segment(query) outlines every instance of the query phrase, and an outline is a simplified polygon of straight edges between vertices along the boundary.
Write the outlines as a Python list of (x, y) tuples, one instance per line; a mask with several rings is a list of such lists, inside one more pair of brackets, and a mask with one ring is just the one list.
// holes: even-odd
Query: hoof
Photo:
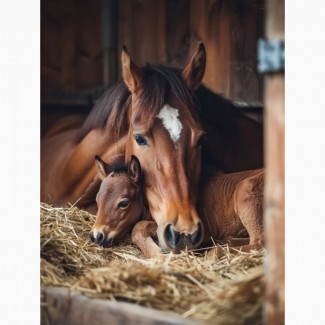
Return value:
[(212, 260), (219, 259), (226, 255), (226, 253), (225, 249), (219, 246), (220, 247), (215, 247), (211, 249), (207, 252), (206, 257), (208, 260)]

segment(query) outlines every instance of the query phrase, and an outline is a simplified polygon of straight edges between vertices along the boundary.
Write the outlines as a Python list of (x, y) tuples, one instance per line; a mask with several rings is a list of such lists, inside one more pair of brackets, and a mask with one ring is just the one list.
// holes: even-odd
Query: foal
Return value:
[[(212, 172), (203, 174), (201, 179), (198, 211), (204, 226), (204, 236), (203, 245), (207, 247), (213, 245), (215, 241), (221, 244), (227, 243), (231, 246), (242, 244), (241, 250), (246, 251), (263, 246), (263, 227), (262, 223), (263, 205), (264, 169), (258, 169), (249, 171), (227, 174), (223, 174), (219, 172)], [(148, 210), (144, 205), (142, 188), (141, 169), (140, 163), (136, 157), (132, 155), (128, 168), (120, 169), (118, 173), (110, 171), (111, 167), (98, 157), (96, 159), (98, 174), (103, 181), (97, 196), (98, 211), (96, 220), (91, 233), (92, 239), (95, 232), (100, 232), (101, 236), (97, 236), (95, 242), (100, 245), (111, 245), (116, 240), (127, 234), (133, 226), (132, 240), (143, 252), (146, 257), (153, 257), (162, 252), (150, 236), (156, 235), (157, 224), (151, 220)], [(209, 252), (210, 256), (220, 256), (223, 252), (221, 248), (217, 247)], [(177, 234), (168, 241), (176, 242), (180, 239)]]
[(144, 220), (146, 215), (147, 211), (144, 207), (142, 186), (141, 179), (141, 168), (138, 159), (133, 157), (126, 167), (124, 163), (124, 157), (117, 157), (112, 164), (107, 164), (97, 155), (95, 159), (97, 171), (97, 175), (101, 181), (99, 190), (96, 196), (97, 208), (96, 220), (90, 233), (91, 240), (97, 244), (105, 247), (113, 245), (113, 240), (117, 240), (121, 239), (127, 235), (135, 224), (140, 220)]

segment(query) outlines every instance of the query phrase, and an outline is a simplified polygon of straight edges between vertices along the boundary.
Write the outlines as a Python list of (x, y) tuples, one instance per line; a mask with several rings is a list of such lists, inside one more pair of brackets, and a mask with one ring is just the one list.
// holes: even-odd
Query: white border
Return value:
[(40, 324), (40, 212), (39, 204), (40, 170), (39, 165), (40, 153), (39, 142), (40, 132), (40, 1), (31, 0), (27, 1), (11, 1), (7, 0), (0, 3), (0, 31), (1, 47), (0, 51), (1, 109), (1, 171), (5, 180), (1, 185), (1, 219), (0, 254), (1, 258), (0, 277), (2, 293), (1, 324)]
[[(325, 324), (325, 315), (323, 311), (325, 298), (325, 267), (324, 250), (325, 214), (324, 210), (325, 182), (324, 172), (325, 164), (325, 98), (325, 72), (324, 3), (320, 1), (286, 0), (285, 24), (286, 36), (286, 103), (285, 107), (286, 187), (285, 207), (286, 229), (286, 283), (285, 290), (286, 324)], [(5, 300), (1, 315), (6, 324), (40, 324), (39, 223), (39, 179), (40, 91), (40, 2), (32, 0), (26, 1), (19, 0), (13, 1), (6, 0), (0, 3), (0, 19), (1, 41), (0, 59), (1, 83), (1, 114), (6, 114), (1, 119), (1, 170), (5, 180), (1, 185), (1, 220), (2, 232), (0, 238), (1, 261), (0, 276), (2, 295)]]
[(285, 85), (285, 146), (286, 150), (285, 171), (286, 176), (285, 207), (286, 261), (285, 292), (286, 324), (302, 325), (307, 324), (325, 324), (324, 304), (325, 300), (325, 213), (324, 209), (325, 195), (325, 179), (324, 175), (325, 163), (325, 70), (324, 21), (325, 4), (320, 1), (286, 0), (285, 23), (286, 38), (285, 53), (286, 58)]

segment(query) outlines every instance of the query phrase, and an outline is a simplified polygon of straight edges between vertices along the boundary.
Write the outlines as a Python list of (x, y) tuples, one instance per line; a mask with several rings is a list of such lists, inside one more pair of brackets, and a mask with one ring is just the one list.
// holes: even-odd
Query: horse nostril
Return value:
[(180, 234), (179, 232), (175, 231), (172, 225), (173, 224), (170, 224), (166, 226), (164, 232), (164, 238), (166, 242), (169, 247), (174, 248), (177, 244), (179, 240)]
[(101, 245), (104, 239), (104, 234), (100, 232), (97, 232), (97, 235), (95, 239), (96, 244), (97, 244)]
[(198, 229), (192, 234), (190, 236), (190, 240), (192, 244), (193, 245), (194, 245), (201, 242), (203, 238), (203, 228), (201, 223), (198, 224)]
[(109, 235), (103, 242), (102, 244), (105, 248), (110, 247), (113, 245), (113, 237), (112, 237)]

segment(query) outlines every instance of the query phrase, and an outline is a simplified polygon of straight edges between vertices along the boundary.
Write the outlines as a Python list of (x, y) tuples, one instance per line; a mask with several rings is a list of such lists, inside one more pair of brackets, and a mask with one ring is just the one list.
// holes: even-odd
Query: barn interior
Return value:
[(162, 62), (182, 68), (195, 49), (198, 41), (203, 41), (207, 51), (207, 63), (203, 83), (212, 90), (235, 102), (241, 112), (263, 124), (263, 76), (257, 72), (257, 40), (264, 37), (264, 0), (199, 1), (173, 0), (161, 0), (157, 1), (141, 0), (104, 1), (76, 0), (41, 0), (41, 134), (43, 134), (50, 124), (59, 117), (74, 113), (87, 114), (103, 91), (121, 78), (120, 58), (122, 45), (126, 45), (135, 62), (139, 65)]
[[(277, 194), (272, 190), (276, 184), (283, 189), (283, 130), (275, 124), (277, 119), (266, 118), (266, 105), (272, 106), (271, 99), (275, 94), (270, 90), (277, 77), (268, 80), (258, 69), (258, 40), (279, 35), (266, 27), (269, 21), (277, 23), (277, 19), (282, 20), (284, 0), (277, 1), (257, 0), (71, 0), (41, 0), (41, 128), (41, 137), (53, 122), (70, 114), (81, 114), (86, 116), (106, 89), (121, 79), (121, 65), (120, 61), (122, 46), (125, 44), (134, 61), (139, 65), (163, 62), (179, 68), (183, 67), (196, 48), (198, 42), (203, 40), (207, 55), (207, 61), (203, 84), (213, 91), (234, 102), (239, 111), (266, 127), (264, 137), (273, 130), (274, 144), (269, 136), (265, 141), (267, 145), (265, 155), (268, 172), (266, 188), (266, 204), (270, 203), (269, 218), (274, 212), (275, 218), (270, 218), (268, 237), (275, 239), (269, 245), (271, 260), (268, 273), (273, 274), (267, 281), (272, 284), (267, 290), (268, 299), (265, 307), (268, 314), (268, 324), (284, 324), (283, 280), (284, 276), (283, 255), (284, 230), (283, 193)], [(155, 319), (150, 322), (157, 325), (160, 321)], [(273, 19), (267, 16), (273, 11)], [(278, 34), (283, 38), (283, 29)], [(278, 114), (279, 110), (273, 109), (274, 113)], [(280, 14), (276, 11), (280, 8)]]

